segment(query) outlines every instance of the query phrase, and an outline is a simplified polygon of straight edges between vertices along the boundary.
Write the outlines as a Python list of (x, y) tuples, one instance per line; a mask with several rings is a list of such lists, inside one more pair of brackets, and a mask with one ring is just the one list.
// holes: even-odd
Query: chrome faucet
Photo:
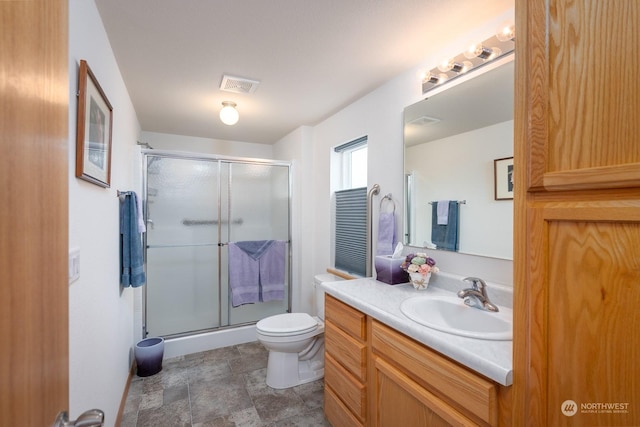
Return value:
[(472, 284), (471, 288), (469, 288), (462, 290), (457, 293), (458, 297), (463, 299), (465, 304), (471, 307), (476, 307), (485, 310), (495, 312), (499, 311), (498, 307), (489, 300), (486, 289), (486, 283), (482, 279), (475, 277), (467, 277), (462, 280)]

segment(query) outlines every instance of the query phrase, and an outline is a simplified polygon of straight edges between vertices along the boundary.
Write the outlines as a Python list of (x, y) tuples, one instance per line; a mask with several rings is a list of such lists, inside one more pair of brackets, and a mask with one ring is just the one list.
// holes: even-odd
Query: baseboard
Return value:
[(122, 418), (126, 404), (128, 394), (132, 379), (135, 374), (135, 367), (136, 369), (135, 359), (134, 359), (131, 366), (125, 387), (121, 400), (121, 401), (116, 419), (115, 425), (117, 426), (121, 425)]

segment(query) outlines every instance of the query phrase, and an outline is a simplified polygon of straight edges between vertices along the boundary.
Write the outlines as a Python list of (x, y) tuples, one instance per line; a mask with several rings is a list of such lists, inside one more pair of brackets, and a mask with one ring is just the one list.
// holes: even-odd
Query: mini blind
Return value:
[(366, 186), (359, 188), (337, 191), (335, 192), (336, 198), (336, 213), (335, 268), (363, 276), (366, 276), (366, 240), (367, 190)]

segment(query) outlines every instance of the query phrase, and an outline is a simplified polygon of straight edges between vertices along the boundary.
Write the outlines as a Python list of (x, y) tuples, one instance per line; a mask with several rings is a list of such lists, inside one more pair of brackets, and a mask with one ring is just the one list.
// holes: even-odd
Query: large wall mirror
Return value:
[(513, 134), (514, 63), (512, 55), (498, 65), (486, 66), (491, 68), (455, 85), (406, 108), (404, 114), (405, 219), (404, 224), (405, 244), (418, 247), (443, 248), (432, 243), (439, 240), (438, 216), (437, 206), (444, 209), (444, 201), (457, 202), (457, 217), (450, 217), (454, 224), (457, 219), (457, 248), (451, 249), (463, 253), (513, 260), (513, 219), (512, 180)]

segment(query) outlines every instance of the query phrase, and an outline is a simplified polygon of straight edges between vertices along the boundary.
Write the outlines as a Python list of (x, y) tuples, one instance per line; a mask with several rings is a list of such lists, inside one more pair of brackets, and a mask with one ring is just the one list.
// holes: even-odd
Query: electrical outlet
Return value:
[(80, 248), (74, 248), (69, 251), (69, 263), (68, 267), (69, 271), (69, 285), (75, 281), (79, 278), (80, 274)]

